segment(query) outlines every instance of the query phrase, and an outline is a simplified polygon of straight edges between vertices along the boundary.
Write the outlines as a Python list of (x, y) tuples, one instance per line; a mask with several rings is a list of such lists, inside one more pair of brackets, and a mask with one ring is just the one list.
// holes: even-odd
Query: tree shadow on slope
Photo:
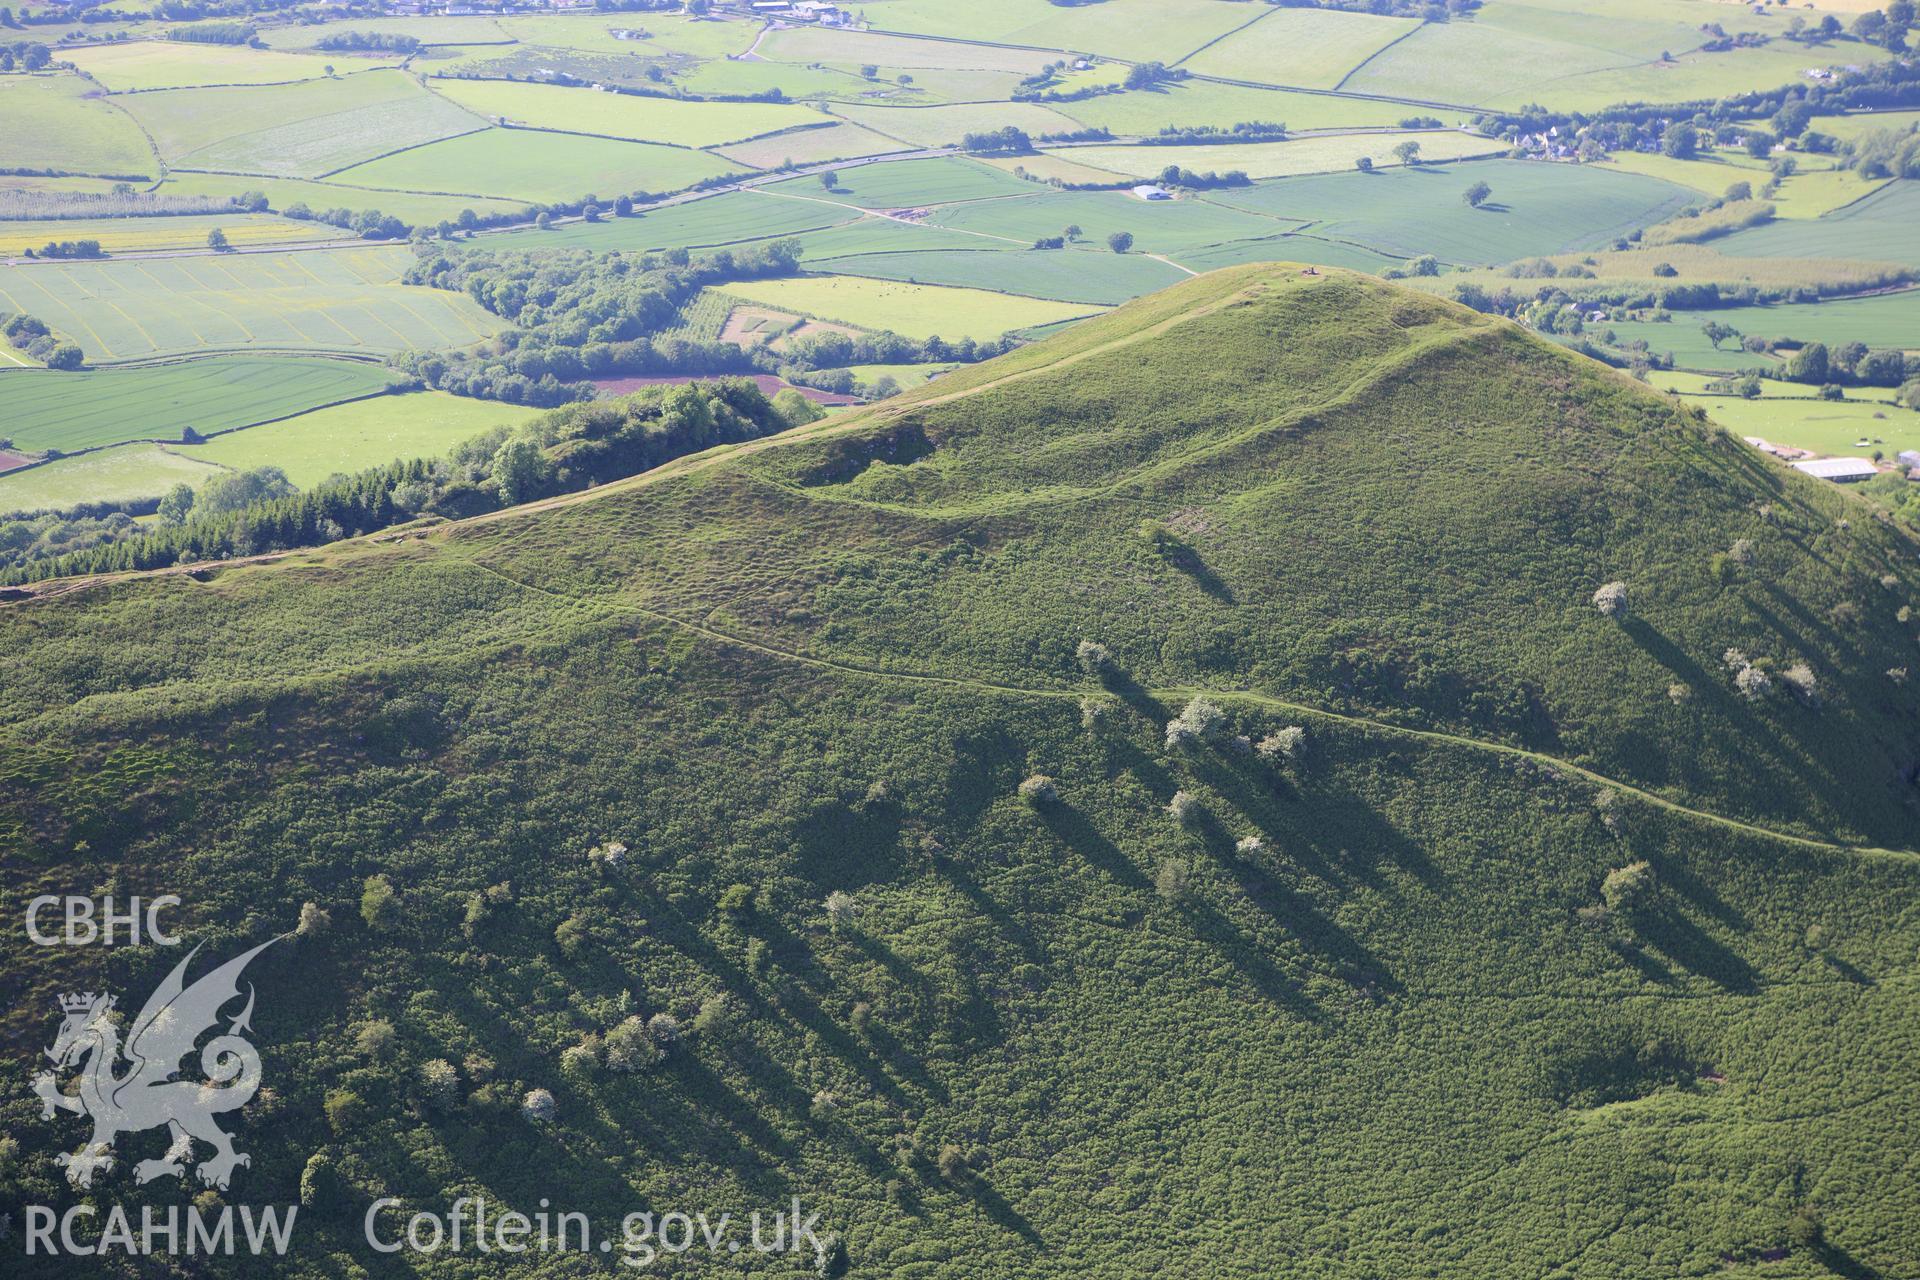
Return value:
[[(1798, 745), (1778, 724), (1762, 719), (1747, 700), (1736, 694), (1728, 681), (1701, 666), (1674, 642), (1644, 620), (1635, 618), (1622, 625), (1627, 635), (1687, 689), (1693, 699), (1729, 727), (1753, 773), (1747, 786), (1740, 789), (1745, 796), (1806, 794), (1810, 784), (1836, 792), (1850, 785), (1835, 775), (1831, 766)], [(1796, 809), (1773, 811), (1775, 817), (1830, 834), (1830, 823), (1823, 822), (1818, 814)], [(1686, 791), (1693, 790), (1683, 775), (1647, 779), (1651, 785), (1672, 785)], [(1782, 749), (1789, 744), (1794, 748), (1790, 754)]]

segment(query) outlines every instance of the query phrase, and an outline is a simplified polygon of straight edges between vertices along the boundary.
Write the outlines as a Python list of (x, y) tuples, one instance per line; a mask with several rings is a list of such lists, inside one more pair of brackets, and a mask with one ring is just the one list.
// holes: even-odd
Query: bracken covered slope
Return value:
[[(611, 1222), (632, 1209), (748, 1209), (798, 1194), (844, 1236), (856, 1275), (1600, 1276), (1900, 1274), (1920, 1265), (1910, 1103), (1916, 1080), (1916, 724), (1913, 548), (1840, 493), (1788, 476), (1646, 389), (1496, 321), (1364, 277), (1262, 265), (1207, 275), (896, 401), (528, 511), (212, 573), (126, 579), (0, 608), (0, 815), (7, 897), (44, 885), (178, 891), (213, 950), (288, 928), (312, 900), (334, 925), (263, 959), (257, 1020), (275, 1102), (248, 1109), (247, 1200), (291, 1199), (321, 1153), (290, 1274), (337, 1274), (336, 1253), (380, 1273), (459, 1274), (457, 1259), (368, 1255), (359, 1216), (379, 1193), (437, 1206), (476, 1188), (525, 1206), (543, 1196)], [(31, 955), (8, 936), (6, 1046), (23, 1062), (47, 1040), (55, 986), (151, 983), (167, 957)], [(57, 1201), (51, 1152), (79, 1137), (39, 1116), (20, 1069), (0, 1107), (22, 1150), (0, 1179), (9, 1201)], [(710, 1010), (656, 1069), (629, 1075), (561, 1053), (636, 1014), (693, 1017)], [(1228, 713), (1214, 742), (1168, 747), (1164, 723), (1199, 695)], [(405, 908), (394, 923), (362, 923), (363, 884), (386, 875)], [(1602, 912), (1607, 872), (1644, 860), (1652, 886)], [(1290, 760), (1240, 748), (1289, 725), (1308, 731)], [(517, 1100), (536, 1086), (559, 1099), (552, 1125), (523, 1120)], [(422, 1064), (456, 1064), (454, 1096), (428, 1097)], [(1771, 680), (1765, 697), (1740, 689), (1728, 649)], [(1015, 791), (1032, 774), (1051, 776), (1058, 800), (1029, 805)], [(1624, 581), (1629, 612), (1603, 618), (1592, 595)], [(610, 839), (631, 850), (611, 871), (585, 856)], [(853, 919), (830, 928), (821, 902), (849, 892)], [(1083, 639), (1113, 655), (1104, 674), (1076, 660)]]

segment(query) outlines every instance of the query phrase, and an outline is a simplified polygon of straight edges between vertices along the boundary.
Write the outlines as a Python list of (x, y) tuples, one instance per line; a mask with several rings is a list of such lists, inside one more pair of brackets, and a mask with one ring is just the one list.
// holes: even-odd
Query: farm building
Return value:
[(1161, 186), (1154, 184), (1143, 184), (1132, 187), (1132, 193), (1137, 197), (1144, 200), (1168, 200), (1172, 198), (1171, 193)]
[(1791, 463), (1794, 468), (1810, 475), (1837, 483), (1852, 483), (1872, 478), (1877, 472), (1875, 465), (1866, 458), (1825, 458)]

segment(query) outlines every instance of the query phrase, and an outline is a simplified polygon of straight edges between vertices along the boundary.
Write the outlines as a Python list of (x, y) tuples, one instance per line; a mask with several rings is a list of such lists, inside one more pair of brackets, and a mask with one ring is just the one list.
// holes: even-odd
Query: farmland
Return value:
[(1762, 398), (1754, 401), (1721, 396), (1697, 400), (1713, 419), (1738, 435), (1760, 437), (1775, 443), (1841, 456), (1868, 456), (1876, 452), (1890, 458), (1901, 451), (1920, 449), (1920, 414), (1907, 408), (1869, 402), (1831, 402), (1814, 399)]
[(1032, 194), (1033, 186), (977, 161), (956, 156), (869, 164), (839, 173), (834, 189), (824, 191), (818, 179), (797, 178), (765, 187), (770, 193), (836, 201), (866, 209), (904, 208)]
[(1050, 251), (938, 250), (808, 258), (809, 267), (819, 271), (920, 283), (961, 286), (1063, 301), (1112, 305), (1185, 279), (1185, 271), (1137, 254), (1117, 258), (1107, 253)]
[(704, 147), (742, 140), (818, 121), (818, 113), (794, 106), (757, 103), (692, 102), (602, 93), (554, 86), (487, 81), (447, 80), (436, 83), (436, 92), (479, 116), (500, 118), (525, 128), (547, 129), (690, 147)]
[[(1118, 134), (1151, 134), (1168, 125), (1228, 127), (1240, 121), (1260, 120), (1284, 124), (1295, 130), (1391, 127), (1415, 112), (1406, 104), (1190, 80), (1059, 104), (1054, 109), (1085, 126), (1107, 128)], [(1449, 124), (1464, 123), (1470, 113), (1442, 108), (1436, 116)]]
[(0, 258), (15, 257), (52, 241), (88, 239), (98, 240), (103, 252), (109, 254), (206, 247), (209, 234), (217, 228), (235, 248), (336, 239), (346, 234), (330, 226), (260, 214), (228, 214), (109, 219), (0, 220)]
[(903, 149), (902, 142), (849, 123), (836, 123), (821, 127), (797, 128), (765, 137), (715, 148), (716, 153), (743, 165), (764, 168), (776, 167), (789, 162), (800, 164), (881, 154)]
[(1331, 89), (1337, 87), (1355, 68), (1395, 41), (1411, 35), (1421, 24), (1416, 20), (1311, 8), (1307, 9), (1277, 9), (1244, 28), (1183, 59), (1180, 66), (1197, 73), (1279, 85)]
[[(1499, 160), (1444, 167), (1413, 166), (1374, 174), (1349, 173), (1264, 182), (1247, 191), (1224, 191), (1212, 196), (1217, 203), (1252, 212), (1311, 220), (1315, 233), (1358, 242), (1392, 256), (1407, 257), (1424, 252), (1455, 263), (1489, 263), (1574, 249), (1599, 247), (1635, 228), (1663, 220), (1690, 200), (1690, 193), (1656, 179), (1583, 168), (1559, 170), (1517, 162)], [(1460, 193), (1474, 181), (1484, 181), (1492, 188), (1491, 207), (1468, 208)]]
[(497, 322), (464, 297), (398, 285), (408, 252), (400, 248), (349, 248), (259, 255), (48, 264), (0, 268), (0, 307), (36, 315), (80, 344), (92, 360), (111, 361), (205, 349), (361, 352), (376, 355), (411, 347), (463, 346), (495, 330)]
[(1717, 247), (1729, 254), (1784, 257), (1853, 257), (1920, 266), (1920, 237), (1914, 230), (1920, 223), (1920, 184), (1898, 181), (1859, 201), (1836, 210), (1816, 220), (1781, 221), (1736, 233), (1719, 242)]
[(759, 55), (770, 60), (793, 63), (874, 64), (885, 70), (990, 70), (1030, 76), (1051, 60), (1047, 53), (982, 44), (896, 38), (868, 33), (803, 27), (772, 31), (760, 42)]
[(328, 65), (365, 66), (392, 65), (398, 58), (355, 58), (350, 55), (315, 56), (216, 44), (156, 42), (135, 42), (80, 48), (69, 55), (77, 67), (108, 90), (123, 92), (202, 86), (278, 84), (322, 78)]
[(631, 191), (671, 191), (738, 168), (721, 159), (683, 148), (529, 130), (496, 128), (482, 130), (371, 161), (332, 176), (343, 185), (535, 201), (575, 200), (585, 194)]
[(1260, 12), (1196, 0), (1113, 0), (1078, 11), (1072, 8), (1046, 8), (1016, 0), (980, 0), (961, 7), (938, 0), (885, 0), (884, 20), (874, 25), (887, 31), (938, 36), (1059, 51), (1078, 50), (1131, 60), (1160, 59), (1170, 64), (1244, 24)]
[(936, 210), (932, 220), (939, 226), (1004, 237), (1029, 244), (1042, 237), (1061, 235), (1067, 225), (1079, 226), (1088, 241), (1100, 246), (1114, 232), (1133, 234), (1138, 248), (1145, 252), (1176, 252), (1223, 241), (1272, 235), (1299, 225), (1194, 196), (1178, 201), (1143, 201), (1126, 192), (1062, 192), (946, 206)]
[(76, 77), (62, 76), (0, 77), (0, 119), (6, 122), (0, 133), (0, 168), (123, 177), (149, 175), (157, 171), (155, 156), (137, 126), (113, 106), (87, 95), (90, 87)]
[[(374, 207), (405, 220), (429, 225), (457, 217), (465, 208), (481, 215), (504, 215), (527, 209), (526, 203), (485, 197), (441, 195), (404, 191), (378, 190), (299, 180), (175, 172), (157, 190), (165, 194), (239, 196), (248, 192), (266, 195), (272, 209), (284, 210), (303, 203), (313, 210)], [(324, 229), (315, 229), (315, 236), (324, 234)]]
[(157, 497), (175, 484), (201, 485), (220, 472), (211, 465), (188, 459), (159, 445), (139, 444), (107, 449), (28, 468), (0, 472), (0, 513), (63, 509), (86, 503), (126, 503)]
[(1000, 294), (979, 289), (910, 284), (850, 276), (824, 276), (730, 284), (731, 294), (774, 308), (869, 329), (892, 331), (918, 339), (937, 335), (948, 340), (993, 338), (1008, 330), (1092, 314), (1097, 307)]
[[(1835, 299), (1818, 303), (1726, 308), (1716, 311), (1712, 317), (1746, 334), (1807, 342), (1818, 341), (1836, 345), (1855, 339), (1871, 346), (1920, 350), (1920, 288), (1868, 297)], [(1696, 329), (1708, 315), (1675, 310), (1673, 328)]]
[(601, 220), (597, 223), (577, 222), (543, 231), (528, 229), (507, 233), (496, 240), (504, 247), (532, 247), (614, 249), (629, 250), (711, 246), (781, 236), (851, 221), (861, 216), (858, 210), (822, 201), (789, 200), (742, 192), (729, 193), (707, 200), (662, 209), (631, 218)]
[(1393, 151), (1405, 142), (1419, 144), (1421, 163), (1432, 163), (1497, 154), (1504, 150), (1487, 139), (1467, 133), (1441, 132), (1402, 133), (1386, 131), (1317, 137), (1282, 142), (1162, 147), (1086, 147), (1063, 153), (1087, 164), (1143, 178), (1157, 176), (1168, 163), (1202, 172), (1242, 171), (1254, 179), (1351, 170), (1362, 156), (1382, 170), (1402, 163)]
[(0, 383), (0, 400), (6, 404), (4, 431), (19, 449), (69, 452), (133, 440), (178, 441), (189, 428), (203, 436), (298, 414), (323, 405), (378, 394), (389, 385), (386, 373), (376, 366), (339, 360), (220, 357), (141, 368), (101, 369), (64, 373), (8, 373)]
[(379, 156), (485, 127), (480, 117), (426, 90), (402, 71), (380, 70), (290, 85), (189, 89), (129, 95), (124, 106), (151, 134), (170, 165), (179, 168), (306, 178), (318, 177)]
[(990, 103), (941, 106), (871, 106), (844, 104), (834, 106), (834, 113), (871, 131), (917, 147), (939, 147), (957, 145), (965, 135), (1015, 127), (1037, 137), (1044, 134), (1072, 132), (1080, 127), (1078, 122), (1049, 107), (1022, 103)]
[(318, 409), (284, 420), (223, 435), (202, 444), (177, 447), (171, 451), (184, 458), (237, 470), (277, 465), (297, 487), (309, 487), (336, 473), (347, 473), (399, 459), (440, 457), (463, 441), (494, 428), (519, 424), (530, 415), (524, 408), (427, 391), (388, 396)]

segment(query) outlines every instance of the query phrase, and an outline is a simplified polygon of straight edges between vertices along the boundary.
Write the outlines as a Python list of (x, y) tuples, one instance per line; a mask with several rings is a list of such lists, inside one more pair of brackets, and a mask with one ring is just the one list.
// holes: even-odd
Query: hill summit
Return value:
[[(1916, 1078), (1913, 920), (1920, 917), (1913, 546), (1842, 492), (1781, 471), (1669, 399), (1513, 326), (1366, 276), (1267, 263), (1203, 276), (894, 400), (529, 509), (215, 572), (127, 577), (0, 608), (0, 799), (10, 895), (41, 882), (120, 884), (182, 894), (193, 935), (218, 951), (310, 921), (297, 946), (258, 961), (259, 1037), (278, 1105), (250, 1122), (250, 1195), (309, 1199), (289, 1274), (328, 1275), (378, 1194), (441, 1205), (475, 1185), (524, 1210), (542, 1196), (606, 1219), (639, 1207), (740, 1210), (798, 1195), (837, 1233), (856, 1275), (1665, 1276), (1793, 1262), (1799, 1275), (1893, 1273), (1920, 1262), (1920, 1195), (1897, 1137)], [(61, 1197), (49, 1155), (74, 1136), (40, 1123), (24, 1070), (4, 1086), (9, 1130), (33, 1133), (0, 1188), (23, 1201)], [(40, 1047), (49, 963), (10, 938), (6, 972), (22, 976), (6, 1039), (23, 1060)], [(124, 952), (101, 977), (150, 985), (167, 962)]]

